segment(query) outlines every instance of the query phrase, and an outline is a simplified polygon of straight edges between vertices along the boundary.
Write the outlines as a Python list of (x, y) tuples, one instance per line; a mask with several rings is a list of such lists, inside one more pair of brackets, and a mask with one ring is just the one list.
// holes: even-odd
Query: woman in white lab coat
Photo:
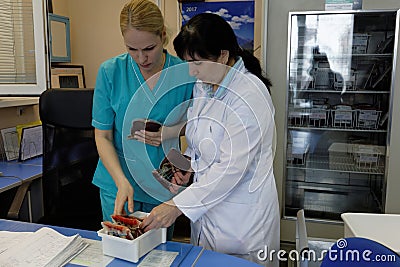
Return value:
[[(213, 250), (237, 256), (269, 266), (278, 266), (277, 260), (270, 262), (270, 258), (265, 256), (273, 250), (278, 251), (280, 239), (278, 198), (273, 171), (273, 138), (275, 130), (274, 117), (274, 108), (267, 87), (270, 83), (261, 73), (261, 68), (257, 59), (240, 48), (230, 25), (217, 14), (203, 13), (194, 17), (183, 27), (174, 41), (174, 46), (178, 56), (190, 62), (189, 72), (198, 79), (193, 92), (193, 104), (189, 109), (186, 130), (188, 148), (185, 154), (191, 158), (191, 165), (194, 172), (193, 183), (169, 201), (156, 207), (143, 222), (142, 226), (146, 231), (150, 229), (169, 226), (182, 213), (191, 220), (191, 243)], [(188, 180), (188, 175), (177, 172), (173, 180), (174, 185), (185, 184)]]

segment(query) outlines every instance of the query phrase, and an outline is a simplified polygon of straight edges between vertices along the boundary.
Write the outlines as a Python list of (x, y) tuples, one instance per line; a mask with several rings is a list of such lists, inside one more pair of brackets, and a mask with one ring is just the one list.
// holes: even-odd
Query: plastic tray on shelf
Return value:
[(287, 162), (296, 165), (304, 165), (306, 164), (306, 160), (309, 149), (309, 144), (296, 144), (296, 142), (293, 146), (293, 144), (288, 144), (287, 151)]
[(306, 124), (307, 118), (309, 114), (302, 108), (293, 108), (289, 110), (288, 115), (289, 124), (292, 126), (305, 126)]
[(354, 162), (352, 156), (352, 148), (353, 150), (352, 144), (335, 142), (336, 143), (332, 143), (328, 149), (329, 161), (329, 167), (332, 169), (337, 169), (338, 165), (354, 165)]
[(354, 166), (363, 169), (370, 169), (379, 167), (385, 154), (385, 147), (381, 146), (364, 144), (358, 144), (342, 143), (336, 142), (338, 143), (332, 143), (328, 149), (329, 157), (329, 166), (334, 169), (337, 164), (345, 165), (345, 164)]
[(370, 35), (369, 34), (361, 33), (354, 33), (353, 36), (352, 53), (355, 54), (365, 54), (367, 53)]
[(335, 109), (331, 109), (332, 127), (339, 128), (354, 128), (356, 114), (356, 110), (352, 110), (351, 106), (342, 105), (338, 105)]
[(385, 155), (385, 149), (383, 146), (369, 145), (353, 144), (352, 154), (355, 162), (358, 167), (363, 168), (374, 168), (378, 167), (382, 157)]
[(366, 129), (377, 129), (378, 127), (382, 111), (376, 110), (365, 110), (360, 109), (356, 110), (356, 126), (357, 128)]
[(309, 109), (309, 114), (307, 118), (307, 126), (314, 127), (328, 127), (328, 123), (330, 111), (329, 109), (321, 108), (311, 108), (313, 109)]
[(341, 91), (345, 90), (346, 91), (354, 91), (356, 90), (357, 80), (357, 72), (353, 70), (352, 69), (349, 76), (345, 78), (341, 74), (337, 73), (334, 74), (334, 86), (333, 86), (335, 90)]
[(328, 90), (332, 88), (333, 88), (334, 78), (334, 72), (331, 70), (330, 65), (328, 61), (318, 61), (312, 71), (311, 76), (313, 77), (312, 88), (319, 90)]

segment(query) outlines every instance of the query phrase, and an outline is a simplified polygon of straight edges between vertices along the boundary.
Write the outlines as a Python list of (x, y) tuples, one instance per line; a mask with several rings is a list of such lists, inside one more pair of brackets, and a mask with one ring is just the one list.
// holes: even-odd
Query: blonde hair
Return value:
[[(140, 31), (144, 31), (156, 34), (158, 36), (162, 37), (162, 35), (165, 30), (164, 19), (160, 10), (157, 5), (153, 2), (149, 0), (132, 0), (125, 5), (121, 11), (120, 16), (120, 28), (123, 35), (128, 30), (133, 28)], [(166, 35), (163, 45), (165, 45), (168, 43), (168, 39)]]

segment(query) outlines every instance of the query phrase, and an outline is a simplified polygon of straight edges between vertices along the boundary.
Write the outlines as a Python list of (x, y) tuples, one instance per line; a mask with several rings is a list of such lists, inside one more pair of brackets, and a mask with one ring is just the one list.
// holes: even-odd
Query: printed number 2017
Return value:
[(197, 9), (197, 7), (186, 7), (186, 12), (195, 12)]

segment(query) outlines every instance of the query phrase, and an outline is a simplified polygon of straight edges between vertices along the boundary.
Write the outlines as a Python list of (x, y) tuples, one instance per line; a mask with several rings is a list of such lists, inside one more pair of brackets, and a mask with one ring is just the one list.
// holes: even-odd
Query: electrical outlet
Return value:
[(22, 116), (23, 112), (23, 107), (17, 107), (17, 116)]

